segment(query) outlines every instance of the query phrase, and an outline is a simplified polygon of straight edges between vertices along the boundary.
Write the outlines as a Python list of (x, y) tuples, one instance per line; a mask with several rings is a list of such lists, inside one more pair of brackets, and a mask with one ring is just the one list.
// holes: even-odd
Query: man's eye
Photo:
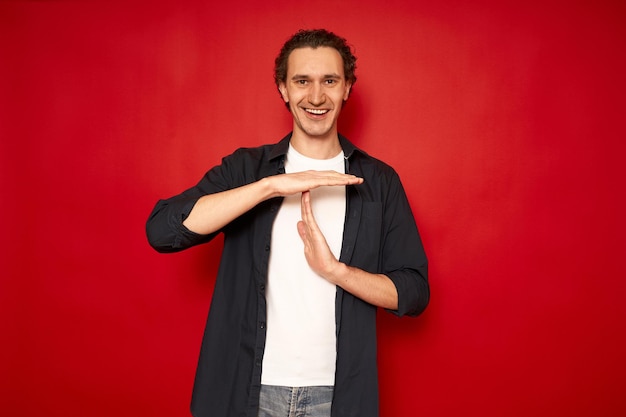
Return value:
[(325, 80), (325, 83), (329, 85), (335, 84), (336, 82), (336, 80), (332, 79), (327, 79), (329, 80)]
[(297, 80), (297, 82), (296, 80), (297, 84), (302, 85), (306, 85), (307, 83), (307, 81), (305, 80)]

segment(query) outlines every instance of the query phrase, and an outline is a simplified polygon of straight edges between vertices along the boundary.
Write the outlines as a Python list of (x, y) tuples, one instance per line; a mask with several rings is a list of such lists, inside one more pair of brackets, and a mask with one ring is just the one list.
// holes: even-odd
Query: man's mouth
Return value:
[(305, 108), (304, 111), (311, 114), (316, 115), (323, 115), (329, 112), (329, 110), (327, 109), (311, 109)]

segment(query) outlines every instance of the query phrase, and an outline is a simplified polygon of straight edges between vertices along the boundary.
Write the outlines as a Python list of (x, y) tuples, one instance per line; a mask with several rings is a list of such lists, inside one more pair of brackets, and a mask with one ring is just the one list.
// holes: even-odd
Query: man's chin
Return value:
[(327, 131), (323, 132), (304, 132), (306, 136), (314, 140), (323, 140), (328, 138), (332, 136), (330, 131)]
[(333, 131), (332, 127), (325, 127), (317, 126), (319, 127), (311, 128), (306, 128), (302, 129), (303, 133), (308, 136), (312, 138), (325, 138), (331, 135)]

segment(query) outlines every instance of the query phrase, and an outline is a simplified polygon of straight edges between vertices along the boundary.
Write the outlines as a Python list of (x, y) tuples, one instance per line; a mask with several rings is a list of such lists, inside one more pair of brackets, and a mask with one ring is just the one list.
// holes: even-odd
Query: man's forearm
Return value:
[(272, 195), (269, 183), (266, 179), (262, 180), (236, 188), (218, 193), (202, 196), (196, 203), (186, 219), (184, 220), (183, 225), (195, 233), (206, 235), (215, 232), (235, 219), (250, 210), (261, 202), (271, 197)]
[(392, 310), (398, 310), (398, 293), (394, 283), (390, 278), (383, 274), (375, 274), (338, 262), (337, 267), (325, 278), (355, 296), (373, 305)]

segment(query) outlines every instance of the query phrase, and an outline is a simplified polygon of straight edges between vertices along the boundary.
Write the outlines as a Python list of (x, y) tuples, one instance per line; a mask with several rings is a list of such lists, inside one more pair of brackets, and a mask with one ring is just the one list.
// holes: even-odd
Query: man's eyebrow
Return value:
[[(293, 80), (309, 79), (312, 78), (310, 75), (304, 74), (295, 74), (290, 78)], [(324, 79), (341, 79), (342, 77), (338, 74), (334, 73), (330, 73), (332, 74), (327, 74), (322, 77)]]

